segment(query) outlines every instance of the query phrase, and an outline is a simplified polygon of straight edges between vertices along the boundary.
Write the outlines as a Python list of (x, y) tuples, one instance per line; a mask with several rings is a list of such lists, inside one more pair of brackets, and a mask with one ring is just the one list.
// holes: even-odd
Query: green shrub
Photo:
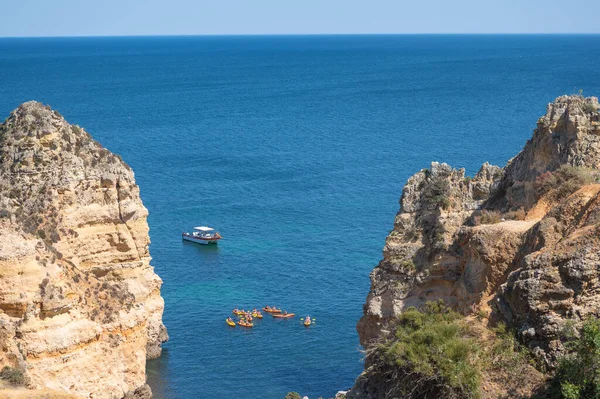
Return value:
[(448, 196), (449, 190), (449, 185), (448, 181), (439, 179), (433, 179), (425, 183), (425, 187), (422, 193), (422, 197), (425, 201), (427, 205), (432, 206), (436, 208), (440, 208), (445, 210), (449, 208), (451, 204), (450, 200)]
[(300, 395), (296, 392), (288, 392), (285, 397), (284, 399), (301, 399)]
[(594, 318), (590, 318), (584, 322), (579, 338), (571, 341), (567, 342), (566, 346), (571, 353), (565, 356), (560, 359), (556, 373), (552, 382), (550, 391), (551, 397), (569, 399), (600, 398), (600, 320)]
[(445, 307), (442, 301), (427, 303), (423, 309), (410, 308), (400, 315), (392, 338), (377, 348), (378, 357), (388, 365), (400, 369), (400, 374), (409, 377), (397, 380), (394, 393), (409, 398), (421, 397), (433, 391), (445, 397), (453, 397), (476, 398), (480, 396), (479, 389), (481, 380), (478, 362), (480, 355), (480, 349), (476, 342), (469, 335), (467, 326), (460, 322), (461, 316)]
[(504, 323), (499, 323), (497, 327), (493, 329), (495, 336), (491, 347), (486, 353), (484, 360), (484, 365), (490, 370), (494, 370), (504, 377), (506, 385), (513, 383), (522, 379), (528, 374), (528, 369), (532, 361), (532, 357), (529, 351), (517, 341), (515, 332), (508, 329)]
[(589, 113), (593, 113), (598, 111), (598, 109), (596, 106), (589, 102), (585, 102), (587, 103), (584, 103), (583, 108), (584, 112)]
[(7, 381), (12, 385), (17, 386), (21, 386), (25, 384), (25, 377), (21, 370), (12, 367), (6, 366), (0, 371), (0, 378)]
[(485, 310), (481, 309), (479, 309), (477, 313), (477, 317), (479, 321), (481, 321), (487, 318), (488, 316), (487, 312)]
[(412, 271), (416, 270), (416, 267), (413, 261), (411, 259), (405, 260), (407, 259), (400, 261), (400, 265), (404, 268), (410, 271)]

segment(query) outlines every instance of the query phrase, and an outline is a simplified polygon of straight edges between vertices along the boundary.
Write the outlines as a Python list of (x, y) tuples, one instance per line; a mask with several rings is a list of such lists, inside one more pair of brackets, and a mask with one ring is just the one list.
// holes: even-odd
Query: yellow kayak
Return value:
[(234, 327), (236, 326), (234, 325), (236, 325), (234, 321), (227, 319), (226, 318), (226, 322), (229, 326)]
[(239, 320), (238, 325), (244, 327), (251, 328), (253, 327), (253, 323), (248, 322), (248, 323), (241, 321), (240, 322)]
[(263, 315), (260, 313), (252, 313), (252, 317), (255, 318), (259, 318), (259, 319), (263, 318)]

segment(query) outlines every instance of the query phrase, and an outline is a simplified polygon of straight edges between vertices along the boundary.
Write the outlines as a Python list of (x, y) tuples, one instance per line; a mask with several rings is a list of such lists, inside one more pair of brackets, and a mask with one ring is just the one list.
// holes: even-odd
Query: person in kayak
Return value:
[(231, 317), (228, 317), (227, 320), (228, 323), (234, 323), (234, 322)]

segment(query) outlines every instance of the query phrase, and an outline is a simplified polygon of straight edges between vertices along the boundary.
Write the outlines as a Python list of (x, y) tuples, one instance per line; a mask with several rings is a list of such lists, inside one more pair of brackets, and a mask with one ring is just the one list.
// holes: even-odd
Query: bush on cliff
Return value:
[(548, 171), (542, 174), (536, 178), (534, 185), (538, 198), (545, 197), (552, 201), (557, 201), (565, 198), (576, 191), (582, 186), (588, 184), (597, 183), (599, 180), (598, 172), (592, 169), (572, 167), (568, 165), (564, 165), (552, 172)]
[(474, 216), (474, 225), (491, 224), (496, 224), (501, 221), (502, 215), (498, 211), (490, 210), (484, 210), (478, 215)]
[(370, 361), (382, 361), (395, 369), (391, 394), (409, 398), (436, 396), (448, 398), (476, 398), (480, 396), (479, 391), (481, 377), (478, 368), (480, 349), (476, 342), (469, 335), (468, 327), (461, 320), (461, 316), (444, 306), (443, 301), (427, 303), (423, 309), (410, 308), (400, 315), (394, 330), (394, 336), (380, 344), (375, 350), (378, 353), (371, 357)]
[(12, 367), (6, 366), (0, 371), (0, 378), (8, 382), (12, 385), (17, 386), (21, 386), (25, 384), (25, 377), (21, 370)]
[(523, 208), (519, 208), (519, 209), (512, 211), (507, 212), (503, 217), (507, 220), (513, 220), (522, 221), (526, 219), (526, 213), (524, 209)]
[(448, 197), (450, 189), (448, 181), (438, 178), (429, 178), (429, 174), (425, 173), (428, 178), (429, 179), (421, 183), (422, 192), (421, 193), (421, 198), (428, 207), (439, 208), (446, 210), (450, 208), (451, 203), (449, 197)]
[(296, 392), (289, 392), (287, 393), (284, 399), (301, 399), (300, 395)]
[(579, 338), (567, 343), (567, 347), (571, 353), (561, 358), (550, 390), (550, 397), (569, 399), (575, 399), (600, 398), (600, 320), (595, 318), (591, 318), (584, 322)]
[(598, 112), (599, 109), (592, 103), (588, 102), (585, 102), (582, 107), (583, 111), (587, 113), (593, 113)]

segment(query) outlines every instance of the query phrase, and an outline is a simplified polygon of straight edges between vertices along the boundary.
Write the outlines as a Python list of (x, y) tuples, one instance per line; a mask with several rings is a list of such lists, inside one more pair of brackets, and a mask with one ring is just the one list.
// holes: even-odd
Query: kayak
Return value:
[(275, 318), (288, 318), (293, 317), (296, 315), (292, 313), (287, 313), (289, 314), (273, 314), (272, 316)]
[(229, 326), (234, 327), (236, 326), (234, 325), (236, 325), (234, 321), (231, 321), (226, 319), (226, 322)]
[(253, 323), (246, 323), (242, 321), (240, 321), (239, 320), (238, 325), (244, 327), (251, 328), (253, 327)]
[(259, 313), (254, 313), (253, 312), (252, 317), (261, 319), (262, 317), (263, 319), (263, 315)]
[(309, 327), (311, 325), (311, 321), (304, 321), (304, 323), (303, 323), (305, 327)]
[(241, 310), (234, 310), (233, 313), (237, 315), (241, 315), (245, 314), (245, 312)]
[(280, 309), (270, 308), (266, 309), (268, 308), (263, 308), (261, 309), (268, 313), (281, 313), (281, 310)]

